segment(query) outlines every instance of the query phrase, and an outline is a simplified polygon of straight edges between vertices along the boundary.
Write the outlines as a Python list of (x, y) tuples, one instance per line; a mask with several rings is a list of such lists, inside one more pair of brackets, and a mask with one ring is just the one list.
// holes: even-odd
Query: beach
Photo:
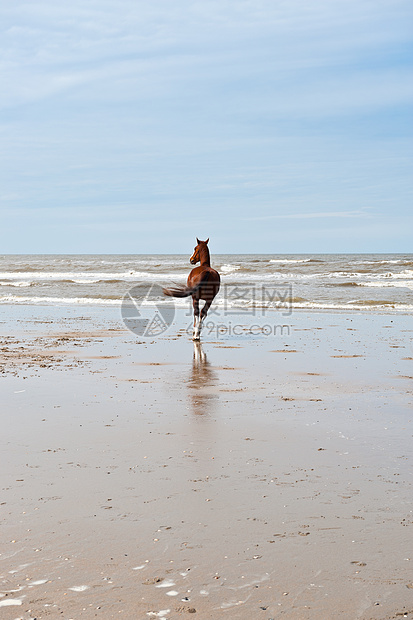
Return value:
[(413, 359), (413, 330), (409, 314), (358, 312), (274, 311), (263, 317), (237, 316), (204, 329), (201, 346), (193, 343), (188, 332), (190, 317), (180, 309), (168, 330), (152, 338), (139, 337), (124, 327), (118, 307), (88, 307), (4, 304), (0, 307), (2, 418), (0, 616), (6, 620), (56, 618), (142, 618), (262, 619), (386, 619), (413, 616), (411, 438)]
[(413, 376), (412, 43), (413, 3), (406, 0), (283, 1), (63, 2), (4, 2), (1, 41), (1, 179), (2, 239), (0, 253), (0, 620), (413, 620)]

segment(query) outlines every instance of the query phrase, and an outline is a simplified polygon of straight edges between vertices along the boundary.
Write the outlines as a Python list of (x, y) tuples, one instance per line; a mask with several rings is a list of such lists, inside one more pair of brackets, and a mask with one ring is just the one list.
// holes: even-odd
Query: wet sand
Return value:
[(276, 315), (266, 320), (290, 327), (267, 336), (249, 330), (254, 318), (242, 317), (239, 335), (204, 331), (202, 346), (194, 346), (185, 330), (189, 318), (181, 314), (170, 331), (152, 340), (139, 338), (122, 327), (118, 309), (2, 307), (0, 316), (1, 462), (0, 617), (5, 620), (54, 618), (201, 619), (368, 619), (413, 618), (412, 479), (413, 328), (410, 316), (295, 312), (290, 318)]

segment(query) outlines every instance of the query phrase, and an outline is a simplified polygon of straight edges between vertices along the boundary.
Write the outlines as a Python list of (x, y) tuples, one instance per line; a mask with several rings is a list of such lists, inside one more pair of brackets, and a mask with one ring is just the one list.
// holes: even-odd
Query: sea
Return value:
[[(413, 254), (296, 254), (292, 255), (280, 254), (212, 255), (211, 264), (221, 275), (221, 290), (213, 305), (219, 308), (244, 308), (293, 309), (395, 313), (413, 313)], [(63, 306), (120, 305), (132, 289), (135, 297), (141, 293), (148, 304), (170, 303), (170, 298), (163, 297), (161, 287), (175, 283), (184, 284), (192, 267), (189, 262), (189, 255), (2, 255), (0, 259), (0, 304)], [(175, 299), (174, 304), (185, 306), (191, 301), (187, 299)]]

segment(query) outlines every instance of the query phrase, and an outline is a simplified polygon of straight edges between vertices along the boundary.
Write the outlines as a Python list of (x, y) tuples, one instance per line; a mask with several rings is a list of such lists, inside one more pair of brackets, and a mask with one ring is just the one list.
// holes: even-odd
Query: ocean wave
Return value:
[(374, 282), (362, 282), (357, 285), (361, 287), (380, 288), (407, 288), (413, 290), (413, 280), (398, 280), (394, 281)]
[(395, 264), (409, 265), (413, 265), (413, 261), (409, 259), (385, 259), (387, 260), (363, 261), (355, 261), (354, 264), (374, 265)]
[[(298, 296), (286, 301), (287, 303), (278, 302), (266, 304), (252, 300), (247, 300), (243, 303), (226, 299), (221, 299), (214, 303), (217, 314), (213, 316), (214, 321), (223, 319), (227, 320), (237, 315), (237, 309), (241, 316), (251, 316), (251, 313), (257, 312), (256, 316), (265, 316), (261, 313), (273, 311), (290, 312), (295, 309), (328, 311), (343, 310), (372, 311), (413, 312), (413, 304), (402, 303), (389, 300), (354, 299), (345, 303), (312, 301)], [(104, 306), (111, 307), (116, 306), (120, 307), (122, 303), (122, 298), (70, 297), (35, 297), (11, 295), (0, 296), (0, 305), (12, 304), (25, 305), (68, 306)], [(176, 308), (182, 310), (186, 308), (188, 317), (192, 317), (191, 299), (176, 299), (173, 303)], [(156, 307), (160, 305), (166, 305), (171, 303), (170, 299), (145, 300), (145, 305)]]
[[(406, 269), (400, 272), (389, 272), (389, 271), (377, 274), (370, 273), (369, 271), (355, 271), (351, 272), (345, 271), (337, 271), (329, 273), (325, 273), (324, 276), (330, 278), (345, 278), (349, 279), (354, 278), (365, 278), (367, 273), (369, 278), (376, 279), (400, 279), (413, 278), (413, 270)], [(323, 274), (317, 274), (321, 276)]]
[(125, 280), (121, 279), (72, 279), (74, 280), (59, 281), (62, 282), (66, 282), (78, 284), (96, 284), (100, 283), (109, 284), (116, 284), (125, 282)]
[(225, 274), (233, 273), (234, 272), (240, 269), (240, 267), (239, 265), (229, 264), (224, 264), (220, 266), (219, 270)]
[(107, 284), (112, 284), (121, 283), (124, 281), (120, 279), (113, 279), (111, 280), (99, 280), (98, 282), (106, 283)]
[(226, 284), (231, 283), (236, 283), (241, 280), (243, 283), (250, 281), (255, 284), (263, 282), (274, 281), (283, 281), (283, 282), (291, 280), (313, 280), (317, 278), (328, 277), (328, 274), (322, 273), (305, 273), (307, 274), (299, 273), (286, 273), (274, 271), (262, 273), (252, 273), (247, 271), (245, 272), (238, 272), (233, 276), (232, 280), (230, 276), (233, 274), (221, 274), (222, 278), (222, 282)]
[(107, 298), (103, 298), (85, 297), (81, 298), (75, 297), (26, 297), (14, 295), (7, 295), (3, 296), (0, 296), (0, 304), (44, 305), (52, 306), (69, 305), (102, 305), (111, 306), (116, 305), (120, 306), (122, 301), (120, 298), (115, 299)]
[(301, 263), (318, 262), (322, 262), (317, 260), (308, 258), (309, 259), (270, 259), (269, 262), (272, 263), (288, 264), (295, 263)]
[[(363, 300), (357, 299), (346, 302), (340, 302), (314, 301), (297, 296), (286, 300), (286, 302), (264, 303), (262, 301), (250, 300), (246, 300), (242, 301), (238, 300), (222, 299), (214, 300), (214, 306), (217, 312), (217, 317), (229, 318), (236, 314), (236, 310), (239, 310), (241, 315), (251, 315), (251, 312), (257, 312), (259, 317), (262, 311), (288, 311), (296, 309), (315, 310), (356, 310), (365, 311), (382, 310), (410, 312), (413, 310), (413, 304), (402, 303), (389, 300)], [(187, 308), (188, 312), (188, 316), (192, 316), (192, 306), (187, 299), (175, 299), (174, 304), (176, 308)], [(158, 301), (148, 302), (148, 305), (159, 305), (171, 303), (167, 300), (156, 300)]]
[[(321, 281), (338, 279), (338, 281), (345, 279), (349, 281), (358, 280), (362, 280), (368, 278), (376, 280), (392, 280), (413, 278), (413, 270), (405, 270), (399, 273), (391, 272), (387, 272), (379, 274), (374, 274), (370, 272), (358, 271), (338, 271), (334, 272), (320, 271), (309, 273), (299, 273), (276, 271), (257, 272), (253, 273), (242, 270), (236, 273), (233, 280), (252, 280), (256, 282), (273, 280), (294, 281), (294, 280), (303, 281), (308, 280), (313, 281), (318, 279)], [(223, 282), (227, 282), (228, 278), (231, 274), (222, 274)]]
[(405, 269), (405, 270), (396, 274), (390, 273), (388, 277), (401, 278), (413, 278), (413, 270), (409, 269)]
[(289, 300), (288, 299), (288, 303), (292, 304), (292, 305), (304, 302), (309, 303), (309, 300), (305, 298), (297, 296), (298, 297), (294, 297)]
[[(221, 283), (223, 291), (232, 286), (278, 286), (282, 285), (344, 287), (388, 287), (413, 289), (413, 270), (407, 269), (403, 270), (399, 273), (387, 272), (382, 274), (362, 273), (346, 271), (333, 272), (319, 271), (312, 273), (296, 273), (277, 271), (257, 271), (232, 265), (233, 271), (221, 272)], [(83, 288), (89, 286), (94, 291), (112, 286), (115, 291), (124, 284), (129, 287), (151, 283), (166, 286), (174, 281), (182, 285), (187, 282), (188, 272), (155, 274), (148, 272), (125, 272), (121, 273), (83, 272), (76, 273), (70, 272), (51, 273), (43, 274), (39, 272), (30, 275), (30, 279), (20, 272), (13, 275), (9, 272), (0, 273), (0, 286), (23, 287), (45, 286), (56, 289), (57, 296), (66, 296), (70, 286), (74, 289), (78, 286)]]
[(24, 281), (19, 281), (15, 282), (9, 281), (2, 281), (1, 283), (0, 281), (0, 286), (17, 287), (27, 287), (34, 286), (36, 283)]
[(356, 300), (351, 300), (346, 303), (351, 306), (355, 305), (360, 306), (390, 306), (392, 307), (396, 305), (405, 306), (405, 304), (397, 304), (393, 300), (359, 299), (354, 299)]
[(391, 301), (365, 300), (352, 300), (351, 302), (343, 303), (331, 303), (309, 302), (293, 304), (293, 308), (301, 309), (328, 310), (358, 310), (363, 311), (372, 310), (383, 310), (387, 311), (392, 310), (403, 312), (409, 312), (413, 311), (413, 304), (398, 303)]
[[(38, 267), (29, 266), (19, 265), (18, 268), (19, 270), (22, 274), (35, 272), (39, 270)], [(15, 273), (12, 269), (11, 274)]]
[[(30, 278), (34, 281), (48, 280), (64, 282), (91, 283), (97, 282), (124, 281), (142, 280), (153, 281), (161, 278), (164, 280), (175, 278), (183, 278), (187, 279), (188, 272), (182, 272), (157, 273), (146, 271), (137, 271), (113, 272), (109, 273), (101, 272), (45, 272), (36, 270), (30, 273)], [(23, 272), (2, 272), (0, 275), (0, 280), (27, 280), (27, 273)]]
[(347, 282), (335, 282), (327, 283), (327, 287), (359, 287), (382, 288), (404, 288), (413, 289), (413, 280), (399, 280), (395, 280), (387, 281), (365, 281), (355, 282), (351, 281)]

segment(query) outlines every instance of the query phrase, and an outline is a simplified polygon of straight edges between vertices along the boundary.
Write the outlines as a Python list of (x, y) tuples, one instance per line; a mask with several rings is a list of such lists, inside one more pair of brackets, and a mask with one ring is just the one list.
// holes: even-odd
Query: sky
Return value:
[(209, 238), (212, 253), (258, 253), (413, 252), (413, 121), (413, 3), (409, 0), (150, 0), (25, 0), (0, 4), (0, 253), (188, 253), (197, 238)]

